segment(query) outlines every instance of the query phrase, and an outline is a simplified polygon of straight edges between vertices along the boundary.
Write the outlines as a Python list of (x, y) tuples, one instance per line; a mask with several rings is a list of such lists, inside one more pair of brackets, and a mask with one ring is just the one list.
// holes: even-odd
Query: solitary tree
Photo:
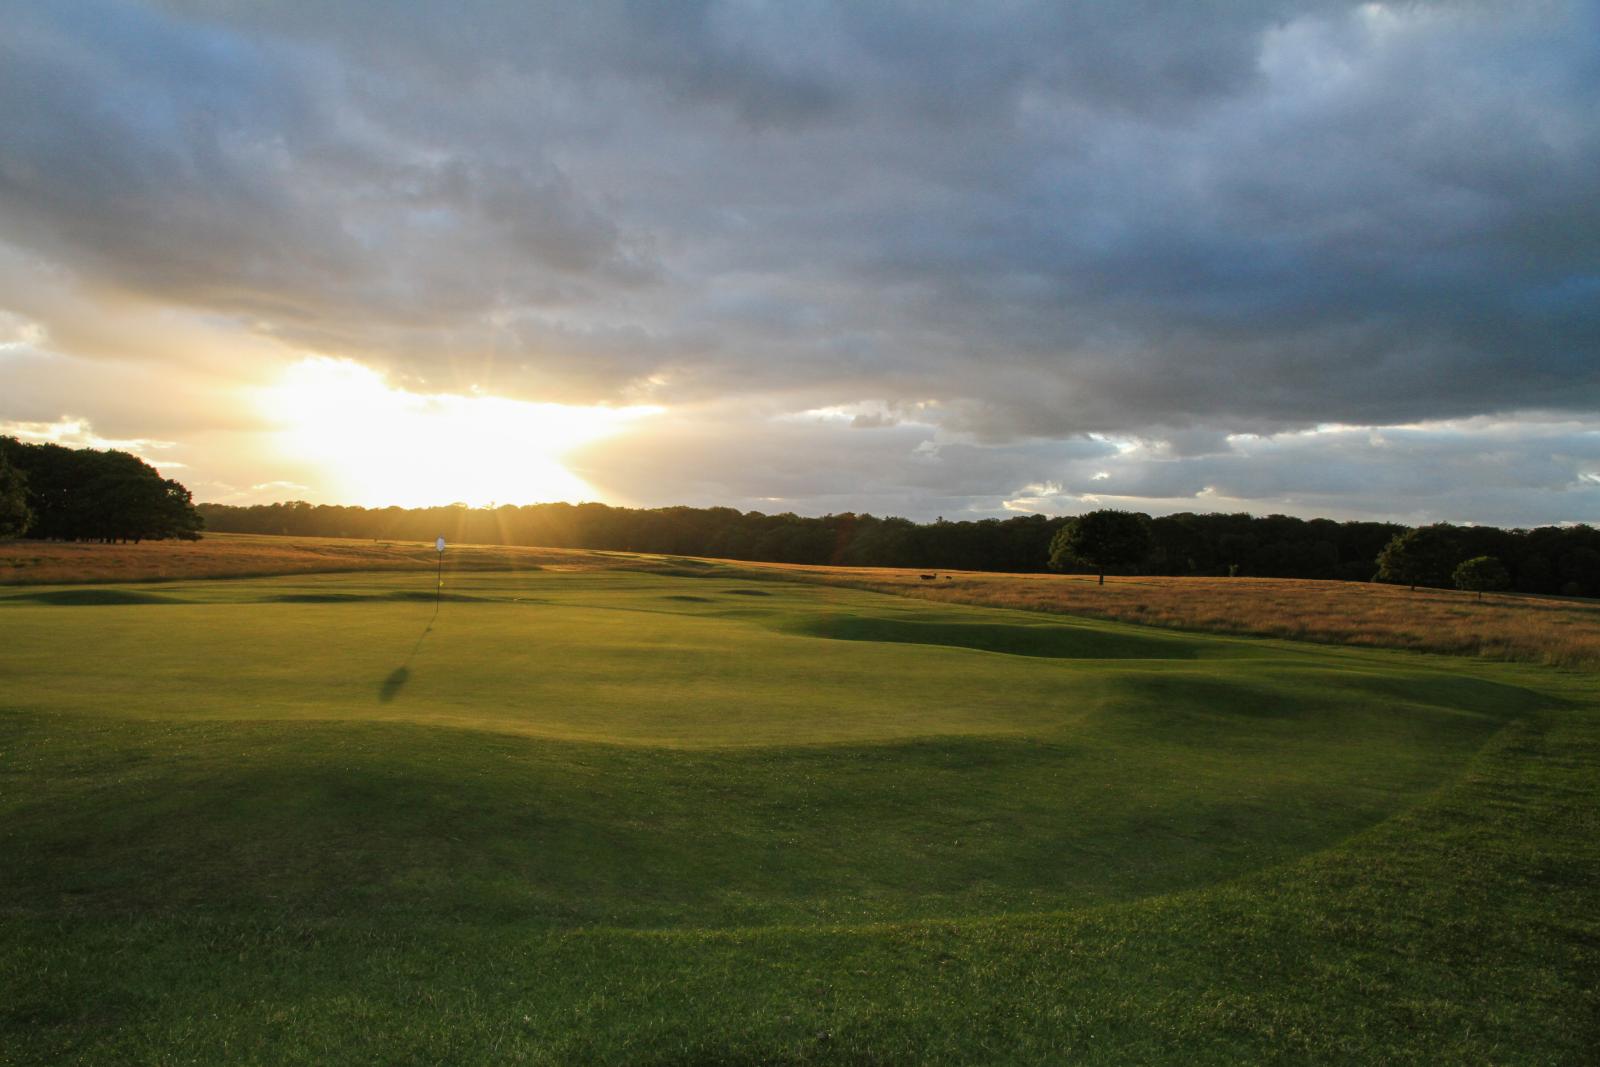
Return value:
[(1070, 521), (1057, 532), (1050, 544), (1050, 567), (1062, 571), (1070, 562), (1079, 561), (1096, 567), (1103, 586), (1106, 567), (1138, 564), (1148, 558), (1154, 549), (1149, 517), (1143, 514), (1107, 509), (1086, 513)]
[(1407, 585), (1414, 590), (1418, 584), (1445, 588), (1449, 585), (1453, 568), (1462, 556), (1455, 527), (1442, 523), (1417, 528), (1394, 537), (1378, 556), (1378, 579)]
[(1477, 599), (1481, 600), (1484, 592), (1502, 590), (1510, 587), (1510, 574), (1498, 559), (1488, 556), (1480, 556), (1465, 561), (1455, 568), (1453, 575), (1454, 584), (1459, 590), (1476, 592)]

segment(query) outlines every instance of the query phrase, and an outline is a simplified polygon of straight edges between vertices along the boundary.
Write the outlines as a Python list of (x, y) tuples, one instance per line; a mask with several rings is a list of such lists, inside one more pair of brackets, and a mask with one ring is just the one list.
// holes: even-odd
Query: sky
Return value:
[(0, 434), (136, 452), (207, 501), (405, 504), (574, 501), (960, 518), (1127, 508), (1529, 525), (1600, 521), (1600, 2), (1161, 3), (533, 2), (0, 2)]

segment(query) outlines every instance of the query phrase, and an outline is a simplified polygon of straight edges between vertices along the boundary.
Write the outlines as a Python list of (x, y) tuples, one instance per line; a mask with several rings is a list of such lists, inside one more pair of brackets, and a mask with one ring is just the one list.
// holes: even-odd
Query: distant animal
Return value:
[(923, 574), (919, 576), (923, 580), (936, 580), (939, 576), (936, 574)]
[(945, 580), (953, 580), (953, 576), (949, 575), (945, 575)]

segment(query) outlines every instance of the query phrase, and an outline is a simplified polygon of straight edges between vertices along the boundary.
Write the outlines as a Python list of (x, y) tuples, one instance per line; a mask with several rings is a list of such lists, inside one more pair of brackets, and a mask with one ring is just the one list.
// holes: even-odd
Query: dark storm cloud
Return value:
[(629, 286), (650, 270), (536, 148), (512, 157), (442, 151), (398, 138), (355, 104), (350, 86), (362, 73), (316, 45), (250, 38), (225, 27), (176, 21), (132, 6), (111, 4), (12, 11), (0, 47), (0, 234), (72, 269), (90, 284), (242, 317), (261, 331), (337, 351), (396, 350), (426, 358), (468, 327), (480, 345), (484, 318), (501, 309), (557, 305), (592, 285)]
[[(194, 309), (291, 344), (384, 366), (401, 382), (557, 400), (697, 404), (734, 397), (789, 410), (864, 402), (921, 404), (946, 437), (1009, 459), (1000, 494), (1052, 480), (1033, 458), (1089, 432), (1167, 440), (1172, 454), (1215, 454), (1225, 433), (1273, 434), (1327, 423), (1392, 424), (1528, 410), (1588, 412), (1600, 394), (1600, 4), (1576, 3), (1146, 3), (925, 5), (888, 3), (268, 4), (214, 0), (46, 5), (0, 2), (0, 239), (95, 291)], [(1298, 478), (1308, 457), (1257, 453), (1251, 462)], [(1195, 491), (1196, 477), (1165, 475), (1148, 490)]]

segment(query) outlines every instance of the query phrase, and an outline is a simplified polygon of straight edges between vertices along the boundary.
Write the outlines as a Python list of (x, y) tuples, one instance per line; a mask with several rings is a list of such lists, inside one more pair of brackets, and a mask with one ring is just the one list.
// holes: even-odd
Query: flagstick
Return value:
[(446, 544), (445, 539), (441, 536), (435, 540), (435, 547), (438, 554), (438, 562), (436, 578), (436, 613), (442, 598), (442, 559)]

